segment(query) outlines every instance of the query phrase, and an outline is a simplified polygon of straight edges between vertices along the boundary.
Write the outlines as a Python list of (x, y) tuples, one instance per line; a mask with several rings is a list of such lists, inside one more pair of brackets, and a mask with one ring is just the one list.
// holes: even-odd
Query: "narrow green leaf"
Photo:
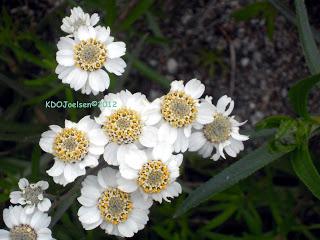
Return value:
[(25, 102), (24, 105), (32, 105), (37, 104), (55, 95), (62, 90), (63, 90), (64, 86), (65, 85), (60, 84), (55, 87), (51, 89), (47, 92), (44, 94), (31, 99)]
[(141, 0), (137, 2), (137, 3), (130, 11), (128, 15), (123, 21), (120, 26), (120, 27), (121, 30), (125, 30), (129, 28), (134, 22), (147, 12), (147, 11), (151, 6), (153, 4), (154, 0)]
[(293, 86), (291, 88), (288, 93), (289, 99), (296, 113), (305, 118), (309, 118), (310, 116), (308, 112), (308, 106), (307, 108), (308, 98), (311, 89), (319, 82), (320, 82), (320, 74), (318, 74), (301, 80), (298, 82)]
[(132, 66), (137, 69), (140, 73), (151, 80), (156, 82), (160, 84), (163, 87), (167, 89), (170, 85), (170, 81), (165, 77), (160, 74), (136, 58), (132, 55), (128, 55), (128, 57), (131, 61), (132, 58)]
[(117, 10), (116, 1), (114, 0), (107, 0), (109, 1), (105, 1), (106, 11), (106, 19), (105, 21), (108, 26), (112, 26), (116, 18), (117, 14)]
[(175, 217), (182, 215), (190, 209), (195, 207), (209, 198), (213, 195), (218, 193), (232, 186), (241, 180), (249, 176), (263, 167), (281, 157), (287, 153), (283, 152), (278, 153), (274, 152), (271, 152), (268, 145), (264, 145), (237, 161), (227, 168), (193, 191), (176, 211)]
[(320, 176), (311, 158), (309, 150), (307, 140), (304, 144), (299, 147), (292, 153), (291, 158), (292, 156), (292, 161), (291, 161), (293, 168), (297, 175), (300, 179), (317, 198), (320, 199)]
[(33, 181), (35, 181), (39, 180), (40, 170), (40, 164), (41, 150), (39, 146), (40, 145), (35, 145), (35, 146), (33, 150), (31, 158), (32, 162), (32, 172), (31, 177)]
[(218, 215), (215, 217), (204, 226), (201, 230), (202, 231), (207, 231), (212, 230), (217, 227), (221, 225), (225, 222), (236, 212), (237, 208), (237, 206), (230, 206), (226, 208), (225, 208), (223, 212), (222, 212)]
[[(65, 88), (65, 92), (66, 100), (70, 103), (74, 102), (74, 97), (73, 93), (70, 88)], [(69, 114), (71, 121), (76, 122), (77, 120), (77, 109), (73, 108), (68, 108), (67, 110)]]
[(310, 71), (312, 74), (316, 74), (320, 72), (320, 53), (317, 46), (312, 33), (310, 25), (309, 26), (308, 16), (304, 1), (300, 0), (295, 0), (295, 4), (297, 15), (297, 21), (300, 39), (303, 49), (306, 61)]
[[(275, 8), (276, 9), (289, 20), (289, 21), (295, 25), (297, 25), (297, 21), (296, 17), (294, 13), (284, 2), (277, 0), (268, 0)], [(316, 42), (320, 42), (320, 32), (316, 30), (316, 29), (311, 26), (311, 29), (315, 38), (318, 41)]]

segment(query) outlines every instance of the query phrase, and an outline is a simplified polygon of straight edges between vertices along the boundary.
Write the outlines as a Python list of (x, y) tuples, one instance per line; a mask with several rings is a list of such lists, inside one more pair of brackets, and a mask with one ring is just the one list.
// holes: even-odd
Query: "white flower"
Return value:
[(27, 214), (22, 206), (13, 206), (15, 207), (10, 206), (8, 209), (4, 209), (3, 214), (3, 218), (4, 222), (9, 229), (9, 231), (0, 228), (0, 240), (14, 240), (18, 239), (39, 240), (53, 240), (51, 233), (51, 231), (48, 227), (52, 219), (47, 214), (40, 211), (36, 209), (33, 214)]
[(163, 198), (166, 201), (170, 202), (169, 198), (177, 197), (182, 191), (180, 184), (175, 180), (179, 175), (179, 166), (181, 165), (183, 157), (182, 154), (172, 155), (172, 149), (166, 146), (167, 143), (160, 143), (151, 151), (141, 151), (136, 155), (127, 155), (128, 160), (124, 163), (120, 165), (120, 172), (122, 177), (118, 178), (119, 189), (120, 189), (126, 192), (133, 192), (138, 189), (144, 197), (144, 199), (150, 198), (161, 203)]
[(103, 153), (106, 142), (103, 132), (98, 124), (88, 116), (86, 116), (76, 123), (66, 120), (64, 128), (54, 125), (49, 126), (50, 130), (42, 133), (39, 144), (42, 149), (46, 152), (53, 154), (55, 162), (52, 168), (47, 171), (48, 174), (53, 177), (53, 179), (56, 183), (64, 185), (74, 181), (79, 176), (84, 175), (86, 171), (85, 167), (97, 167), (99, 156)]
[(126, 155), (130, 155), (135, 153), (141, 147), (151, 148), (156, 146), (158, 137), (158, 130), (150, 119), (152, 119), (153, 113), (147, 113), (149, 103), (144, 94), (138, 93), (133, 94), (127, 90), (124, 90), (116, 94), (111, 93), (105, 96), (104, 101), (107, 102), (116, 102), (116, 107), (112, 108), (101, 108), (101, 115), (95, 120), (100, 124), (101, 124), (105, 134), (105, 138), (108, 142), (105, 148), (104, 155), (104, 159), (111, 165), (118, 165), (125, 161), (126, 161)]
[(48, 182), (44, 181), (40, 181), (36, 183), (31, 183), (30, 185), (28, 180), (24, 178), (23, 178), (19, 180), (18, 185), (21, 190), (22, 191), (14, 191), (10, 193), (10, 202), (13, 204), (17, 204), (26, 205), (25, 209), (27, 214), (29, 214), (33, 213), (36, 208), (40, 211), (44, 212), (48, 211), (51, 206), (51, 201), (47, 198), (44, 197), (44, 191), (48, 189), (49, 185)]
[(118, 175), (117, 176), (118, 171), (108, 167), (99, 171), (97, 176), (88, 175), (82, 184), (81, 195), (78, 200), (82, 206), (78, 212), (79, 219), (86, 230), (91, 230), (99, 226), (109, 234), (124, 237), (131, 237), (140, 230), (143, 229), (148, 220), (149, 209), (152, 204), (152, 200), (144, 200), (139, 192), (127, 193), (120, 190), (117, 183)]
[(246, 122), (240, 123), (233, 118), (235, 117), (230, 115), (234, 107), (234, 102), (231, 98), (224, 95), (218, 101), (216, 106), (213, 105), (209, 96), (200, 104), (199, 111), (201, 117), (199, 120), (200, 124), (194, 125), (196, 131), (191, 134), (190, 140), (189, 151), (198, 151), (205, 158), (211, 155), (214, 147), (216, 149), (216, 153), (210, 158), (217, 161), (221, 156), (225, 158), (224, 150), (230, 157), (236, 157), (237, 154), (244, 149), (243, 141), (249, 140), (249, 137), (244, 135), (239, 134), (239, 127)]
[(171, 88), (169, 93), (159, 99), (154, 100), (149, 107), (149, 112), (153, 112), (153, 121), (160, 122), (159, 135), (159, 141), (169, 141), (174, 147), (174, 152), (185, 152), (189, 146), (188, 139), (191, 134), (192, 125), (196, 122), (199, 116), (198, 109), (199, 103), (199, 99), (202, 95), (206, 87), (197, 79), (192, 79), (184, 85), (182, 81), (173, 81), (171, 84)]
[(106, 71), (120, 76), (124, 71), (126, 64), (121, 57), (125, 54), (126, 46), (124, 42), (113, 42), (113, 37), (110, 36), (110, 28), (98, 26), (94, 28), (81, 26), (75, 34), (75, 38), (61, 37), (57, 45), (58, 51), (56, 55), (56, 59), (58, 63), (56, 70), (59, 79), (61, 79), (63, 83), (70, 84), (70, 87), (77, 91), (81, 89), (81, 92), (85, 94), (90, 94), (91, 92), (95, 95), (109, 88), (110, 81), (108, 73)]
[(99, 17), (97, 13), (92, 14), (91, 17), (88, 13), (84, 13), (82, 9), (79, 7), (75, 7), (71, 10), (71, 14), (69, 17), (65, 17), (62, 21), (63, 23), (61, 27), (62, 31), (71, 34), (75, 33), (79, 28), (81, 26), (88, 26), (86, 27), (92, 26), (92, 27), (98, 23), (99, 19)]

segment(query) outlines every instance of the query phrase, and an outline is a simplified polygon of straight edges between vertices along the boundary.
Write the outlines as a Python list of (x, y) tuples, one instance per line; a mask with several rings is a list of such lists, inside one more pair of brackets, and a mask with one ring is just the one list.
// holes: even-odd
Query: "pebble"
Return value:
[(176, 73), (178, 68), (178, 64), (176, 60), (172, 58), (169, 58), (167, 62), (167, 68), (168, 72), (172, 74)]

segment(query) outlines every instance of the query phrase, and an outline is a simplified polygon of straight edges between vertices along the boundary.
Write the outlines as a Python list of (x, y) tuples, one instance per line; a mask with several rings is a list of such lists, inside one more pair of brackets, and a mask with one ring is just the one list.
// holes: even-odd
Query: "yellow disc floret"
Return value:
[(193, 123), (197, 116), (197, 112), (196, 101), (191, 97), (182, 91), (173, 91), (165, 95), (161, 107), (161, 112), (163, 117), (171, 126), (176, 127), (184, 127), (189, 125)]
[(221, 114), (216, 114), (212, 123), (204, 125), (203, 129), (203, 133), (206, 139), (211, 142), (214, 143), (220, 143), (225, 141), (229, 139), (231, 134), (231, 127), (232, 127), (231, 123), (228, 118), (229, 117), (226, 117)]
[(165, 189), (166, 189), (167, 186), (169, 182), (169, 172), (168, 168), (162, 161), (158, 160), (153, 160), (155, 161), (150, 161), (144, 164), (140, 170), (139, 172), (137, 181), (139, 186), (140, 186), (145, 193), (158, 193)]
[(113, 143), (122, 144), (132, 143), (138, 140), (140, 135), (142, 131), (142, 127), (140, 115), (135, 111), (131, 109), (123, 107), (119, 109), (109, 116), (108, 117), (102, 128)]
[(37, 239), (37, 235), (35, 230), (30, 226), (25, 224), (21, 224), (23, 225), (14, 226), (10, 231), (10, 239), (15, 240), (35, 240)]
[(102, 68), (104, 63), (105, 63), (107, 56), (107, 51), (105, 45), (98, 40), (90, 38), (90, 39), (81, 41), (76, 45), (74, 47), (74, 58), (76, 66), (80, 68), (85, 71), (94, 71), (99, 69)]
[(109, 188), (103, 192), (99, 200), (98, 205), (101, 215), (105, 221), (106, 221), (113, 224), (118, 224), (124, 222), (128, 219), (130, 213), (131, 213), (133, 206), (129, 193), (124, 192), (116, 188)]
[(59, 159), (68, 163), (77, 162), (83, 159), (88, 152), (89, 142), (89, 141), (85, 133), (75, 128), (65, 128), (59, 133), (57, 135), (54, 141), (53, 148), (54, 155), (59, 158)]

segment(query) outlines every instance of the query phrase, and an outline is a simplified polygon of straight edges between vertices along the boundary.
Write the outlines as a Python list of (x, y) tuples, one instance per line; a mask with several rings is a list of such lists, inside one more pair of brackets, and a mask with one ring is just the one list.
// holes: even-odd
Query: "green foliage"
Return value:
[(267, 33), (269, 38), (272, 39), (275, 28), (275, 21), (276, 13), (277, 13), (273, 6), (267, 1), (257, 1), (246, 6), (241, 9), (234, 12), (233, 12), (232, 16), (238, 21), (247, 21), (253, 18), (256, 18), (261, 17), (266, 21), (266, 25)]
[(304, 1), (299, 0), (295, 0), (295, 4), (297, 15), (297, 22), (299, 33), (300, 39), (303, 49), (306, 61), (310, 71), (312, 74), (316, 74), (320, 72), (320, 53), (318, 49), (312, 33), (311, 28), (308, 21), (308, 17)]

